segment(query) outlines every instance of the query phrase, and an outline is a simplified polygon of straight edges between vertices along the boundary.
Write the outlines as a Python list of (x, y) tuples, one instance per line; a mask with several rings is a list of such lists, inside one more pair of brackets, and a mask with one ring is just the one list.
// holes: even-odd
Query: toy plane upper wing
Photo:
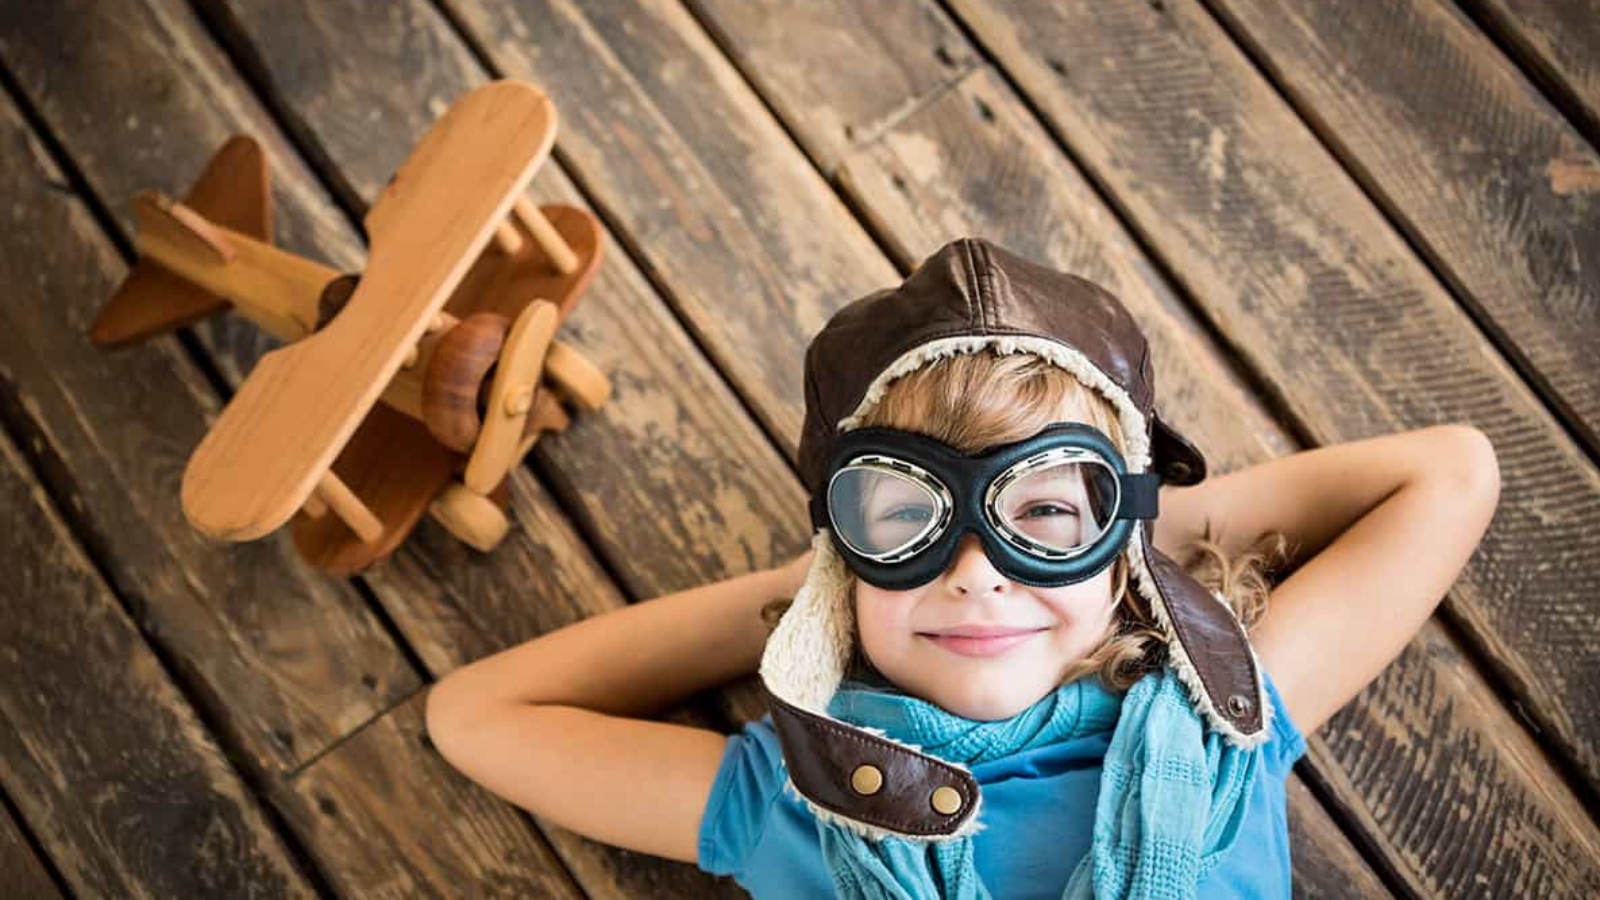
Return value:
[(182, 482), (184, 512), (201, 531), (216, 537), (240, 541), (266, 535), (287, 521), (304, 503), (476, 259), (548, 153), (555, 137), (556, 111), (546, 95), (528, 83), (502, 80), (480, 88), (453, 104), (424, 137), (364, 218), (370, 246), (367, 266), (351, 299), (325, 328), (263, 356), (191, 457)]

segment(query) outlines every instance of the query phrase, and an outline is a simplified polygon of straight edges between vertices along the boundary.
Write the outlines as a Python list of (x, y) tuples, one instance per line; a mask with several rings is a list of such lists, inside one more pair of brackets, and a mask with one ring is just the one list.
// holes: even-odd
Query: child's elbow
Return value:
[(462, 743), (469, 731), (469, 719), (473, 712), (467, 682), (458, 670), (447, 675), (429, 688), (425, 699), (424, 722), (429, 741), (442, 756), (454, 764), (461, 758), (464, 749)]
[(1452, 443), (1449, 469), (1458, 488), (1492, 509), (1498, 502), (1501, 484), (1500, 470), (1497, 455), (1492, 442), (1486, 434), (1474, 426), (1466, 424), (1454, 424), (1448, 427)]

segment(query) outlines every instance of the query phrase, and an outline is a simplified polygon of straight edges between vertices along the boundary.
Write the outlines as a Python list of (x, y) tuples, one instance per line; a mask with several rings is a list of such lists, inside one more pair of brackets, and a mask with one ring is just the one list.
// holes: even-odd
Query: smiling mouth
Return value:
[(919, 633), (919, 635), (942, 649), (964, 656), (975, 657), (990, 657), (1003, 654), (1027, 642), (1047, 629), (1039, 629), (1028, 631), (1012, 631), (991, 636), (965, 636), (953, 634)]

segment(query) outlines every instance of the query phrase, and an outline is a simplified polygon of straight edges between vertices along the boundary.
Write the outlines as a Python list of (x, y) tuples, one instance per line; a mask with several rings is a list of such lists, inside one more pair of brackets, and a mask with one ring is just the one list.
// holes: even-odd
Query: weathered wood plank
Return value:
[(1554, 95), (1592, 141), (1600, 134), (1600, 9), (1590, 0), (1457, 0), (1465, 8), (1471, 10), (1511, 46), (1520, 63)]
[[(798, 100), (796, 106), (781, 110), (783, 120), (805, 119), (807, 126), (790, 132), (825, 173), (833, 173), (852, 148), (872, 141), (894, 123), (950, 87), (983, 62), (970, 46), (950, 31), (943, 15), (935, 8), (925, 8), (905, 17), (885, 17), (869, 4), (727, 3), (714, 16), (700, 16), (700, 24), (718, 39), (719, 46), (768, 100)], [(831, 39), (840, 31), (862, 36), (851, 46)], [(799, 54), (788, 52), (796, 46), (816, 45), (817, 52)]]
[[(1583, 895), (1600, 885), (1600, 833), (1542, 751), (1433, 620), (1383, 674), (1310, 738), (1305, 771), (1329, 786), (1343, 818), (1350, 818), (1420, 898), (1477, 893), (1484, 879), (1505, 889), (1495, 895)], [(847, 161), (839, 178), (867, 208), (908, 236), (911, 249), (925, 254), (936, 239), (926, 222), (989, 235), (1042, 259), (1062, 259), (1076, 237), (1033, 227), (1034, 216), (1012, 207), (1010, 197), (1059, 197), (1052, 221), (1092, 224), (1081, 231), (1091, 243), (1118, 226), (1102, 219), (1089, 188), (1067, 171), (1049, 139), (990, 70), (984, 70)], [(1256, 440), (1228, 448), (1205, 437), (1206, 424), (1238, 414), (1201, 385), (1172, 412), (1181, 429), (1194, 428), (1203, 447), (1260, 462), (1268, 457)], [(1149, 306), (1138, 265), (1107, 250), (1118, 271), (1108, 285), (1136, 307)], [(985, 165), (947, 166), (949, 160), (991, 160)], [(1321, 877), (1296, 862), (1296, 879)]]
[[(1600, 156), (1453, 4), (1422, 0), (1377, 5), (1358, 2), (1321, 3), (1311, 6), (1262, 0), (1213, 0), (1236, 38), (1249, 47), (1312, 125), (1404, 231), (1564, 419), (1572, 423), (1591, 449), (1600, 452), (1600, 377), (1596, 377), (1593, 354), (1600, 341), (1600, 268), (1592, 264), (1600, 243)], [(1600, 8), (1590, 9), (1591, 30), (1600, 35)], [(1231, 62), (1232, 47), (1207, 51)], [(1182, 22), (1184, 4), (1175, 4), (1174, 14)]]
[[(592, 498), (594, 520), (620, 533), (619, 541), (655, 568), (647, 589), (677, 578), (686, 586), (754, 564), (770, 565), (804, 545), (798, 521), (786, 534), (773, 526), (763, 505), (785, 500), (771, 489), (788, 471), (638, 272), (617, 253), (603, 265), (587, 299), (563, 329), (563, 338), (579, 346), (611, 374), (618, 390), (603, 413), (577, 417), (566, 438), (591, 432), (589, 445), (569, 451), (578, 471), (592, 474), (584, 489)], [(367, 581), (436, 674), (494, 649), (622, 603), (622, 596), (553, 503), (523, 471), (511, 484), (516, 528), (499, 551), (486, 557), (465, 549), (427, 522), (415, 543), (433, 548), (419, 553), (407, 548)], [(137, 115), (151, 140), (179, 155), (192, 145), (215, 148), (230, 131), (247, 130), (270, 143), (280, 219), (317, 222), (316, 238), (278, 235), (290, 249), (323, 259), (359, 260), (359, 242), (224, 61), (216, 58), (200, 25), (179, 1), (146, 5), (142, 20), (128, 21), (95, 4), (72, 5), (64, 15), (101, 47), (122, 54), (153, 44), (199, 47), (191, 57), (151, 56), (142, 76), (91, 84), (106, 118), (115, 122)], [(118, 135), (82, 127), (65, 137), (69, 150), (93, 166), (90, 178), (113, 207), (138, 188), (170, 177), (161, 152), (117, 158)], [(367, 197), (372, 195), (457, 90), (430, 97), (380, 135), (371, 128), (358, 156)], [(564, 860), (574, 872), (618, 872), (663, 883), (693, 877), (685, 896), (716, 894), (713, 879), (681, 864), (591, 845), (568, 851), (607, 856)], [(317, 842), (329, 833), (315, 832), (306, 841), (329, 876), (345, 883), (379, 875), (359, 868), (363, 860)], [(207, 336), (227, 372), (243, 370), (254, 358), (248, 340)], [(576, 194), (555, 167), (540, 175), (541, 198)], [(440, 821), (457, 830), (444, 846), (468, 848), (475, 839), (470, 825), (442, 811)], [(630, 896), (619, 883), (584, 882), (590, 896)], [(406, 30), (403, 20), (375, 20), (359, 27), (375, 42), (385, 26)], [(57, 84), (54, 104), (67, 115), (81, 100)], [(626, 333), (597, 353), (592, 334)], [(640, 534), (635, 521), (657, 521), (657, 531)], [(458, 48), (442, 65), (470, 63)], [(677, 479), (681, 496), (663, 491), (670, 475)], [(247, 323), (225, 322), (222, 330), (252, 331)], [(624, 458), (638, 463), (626, 472), (611, 471)], [(617, 426), (589, 431), (605, 415)], [(341, 169), (325, 175), (348, 188)], [(557, 441), (546, 435), (535, 454)], [(722, 443), (697, 438), (718, 433)], [(408, 74), (394, 82), (416, 84)], [(678, 429), (695, 437), (677, 440)]]
[[(86, 896), (153, 897), (316, 897), (315, 892), (212, 739), (160, 665), (51, 504), (12, 440), (0, 433), (0, 532), (9, 535), (0, 564), (0, 769), (0, 782), (75, 893)], [(30, 140), (9, 113), (1, 113), (7, 150)], [(5, 871), (8, 895), (27, 873)], [(47, 877), (41, 885), (56, 893)]]
[[(242, 764), (261, 774), (290, 770), (417, 687), (420, 681), (355, 590), (304, 570), (286, 538), (238, 546), (210, 542), (191, 529), (181, 512), (179, 489), (184, 463), (219, 408), (214, 393), (170, 336), (120, 352), (104, 352), (89, 344), (86, 327), (127, 271), (83, 204), (58, 187), (66, 182), (36, 144), (21, 139), (26, 127), (9, 106), (3, 116), (13, 138), (1, 152), (0, 193), (9, 198), (12, 224), (0, 239), (0, 279), (11, 287), (0, 300), (0, 349), (5, 401), (32, 422), (37, 452), (52, 460), (45, 472), (60, 495), (73, 497), (71, 514), (147, 633), (162, 646)], [(68, 80), (90, 70), (137, 84), (119, 65), (135, 66), (137, 55), (96, 41), (92, 32), (63, 19), (72, 10), (48, 4), (33, 12), (8, 5), (0, 16), (0, 54), (45, 112), (103, 128), (84, 114), (85, 106), (107, 115), (113, 110), (69, 89)], [(101, 52), (95, 65), (63, 69), (46, 50), (84, 46)], [(111, 26), (138, 34), (122, 6), (95, 5)], [(108, 143), (143, 156), (149, 148), (112, 130)], [(117, 163), (106, 145), (100, 159)], [(121, 124), (134, 112), (114, 115)]]
[(11, 816), (8, 810), (0, 806), (0, 872), (4, 873), (9, 890), (14, 892), (16, 896), (41, 900), (60, 900), (63, 896), (59, 889), (46, 870), (45, 865), (30, 846), (21, 831), (21, 827)]

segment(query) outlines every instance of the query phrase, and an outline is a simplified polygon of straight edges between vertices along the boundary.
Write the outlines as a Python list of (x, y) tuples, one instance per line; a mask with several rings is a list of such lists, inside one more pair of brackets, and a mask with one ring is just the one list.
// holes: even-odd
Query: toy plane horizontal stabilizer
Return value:
[[(152, 261), (143, 259), (136, 263), (109, 302), (103, 306), (91, 328), (90, 338), (99, 347), (119, 347), (185, 326), (230, 308), (229, 302), (189, 282)], [(183, 204), (209, 220), (270, 244), (273, 218), (268, 165), (261, 147), (253, 138), (235, 135), (216, 153), (184, 199)]]

